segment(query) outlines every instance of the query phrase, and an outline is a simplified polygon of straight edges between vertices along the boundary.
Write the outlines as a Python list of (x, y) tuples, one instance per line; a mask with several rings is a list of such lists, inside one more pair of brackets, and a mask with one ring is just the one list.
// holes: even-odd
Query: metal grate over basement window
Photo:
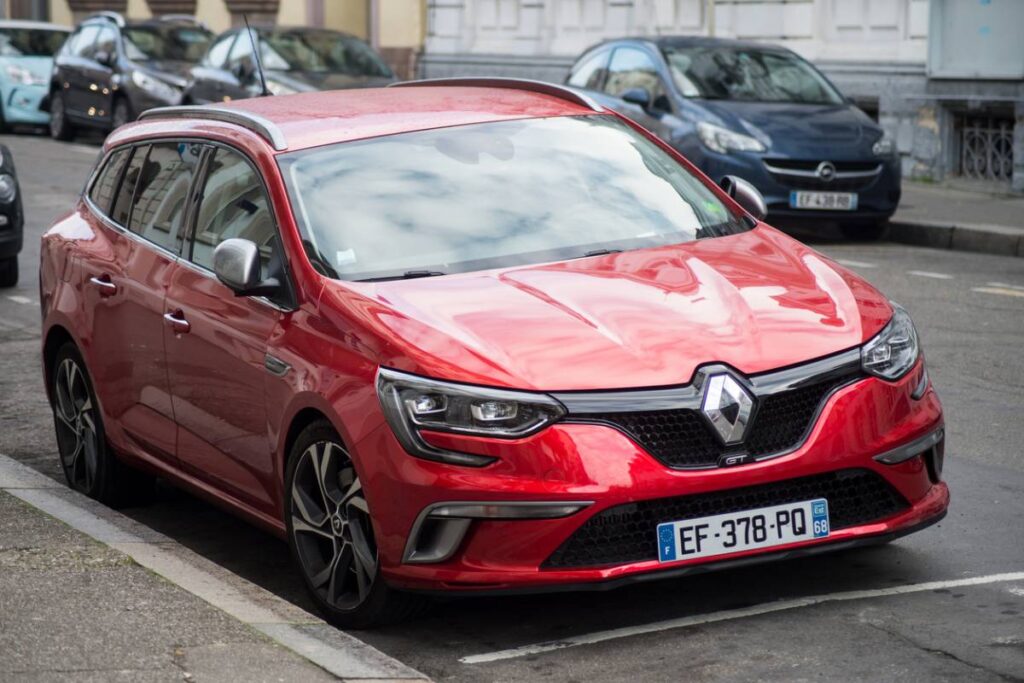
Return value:
[(1013, 170), (1013, 137), (1014, 123), (1012, 118), (986, 115), (959, 115), (956, 121), (959, 146), (958, 173), (965, 178), (1001, 182), (1010, 182)]

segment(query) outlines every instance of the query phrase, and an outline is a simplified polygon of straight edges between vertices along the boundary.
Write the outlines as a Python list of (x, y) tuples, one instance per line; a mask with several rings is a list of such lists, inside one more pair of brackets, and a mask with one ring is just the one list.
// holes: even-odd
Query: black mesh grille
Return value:
[(749, 432), (743, 444), (727, 448), (722, 444), (699, 411), (689, 409), (588, 414), (571, 416), (581, 420), (592, 420), (611, 424), (627, 434), (646, 451), (663, 463), (674, 468), (696, 468), (717, 466), (720, 457), (726, 452), (748, 452), (755, 457), (791, 449), (797, 446), (809, 427), (820, 404), (832, 390), (860, 376), (859, 369), (852, 369), (850, 373), (796, 389), (766, 396), (759, 400), (759, 405)]
[(836, 192), (856, 192), (866, 188), (876, 181), (877, 177), (859, 178), (836, 178), (830, 181), (825, 181), (815, 178), (801, 177), (779, 174), (772, 174), (773, 178), (785, 187), (797, 190)]
[(836, 530), (882, 520), (908, 507), (908, 502), (878, 474), (865, 469), (847, 469), (813, 476), (718, 492), (644, 501), (609, 508), (588, 520), (556, 550), (544, 564), (545, 568), (592, 567), (620, 564), (657, 559), (656, 526), (662, 523), (822, 498), (828, 501), (831, 530)]

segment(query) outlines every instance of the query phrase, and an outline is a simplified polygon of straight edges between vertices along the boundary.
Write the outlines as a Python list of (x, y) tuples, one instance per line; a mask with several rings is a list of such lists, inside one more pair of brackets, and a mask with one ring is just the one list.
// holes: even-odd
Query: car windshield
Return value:
[(126, 54), (129, 59), (137, 61), (160, 60), (177, 61), (195, 63), (204, 55), (213, 37), (212, 33), (201, 27), (195, 26), (175, 26), (144, 25), (127, 27), (123, 31)]
[(706, 185), (657, 145), (614, 117), (598, 115), (505, 121), (407, 133), (304, 150), (279, 157), (311, 262), (326, 276), (348, 280), (385, 279), (451, 273), (562, 260), (610, 252), (679, 243), (746, 230), (747, 226)]
[(302, 30), (298, 31), (284, 30), (261, 34), (261, 56), (264, 68), (270, 69), (315, 72), (338, 72), (354, 76), (370, 76), (389, 77), (393, 74), (376, 53), (365, 43), (358, 39), (331, 31)]
[(792, 53), (748, 48), (712, 46), (668, 47), (664, 52), (674, 81), (684, 96), (692, 98), (813, 104), (840, 104), (844, 99), (827, 80), (808, 63)]
[(0, 28), (0, 57), (26, 57), (33, 56), (52, 57), (60, 48), (67, 38), (69, 32), (60, 30), (15, 28)]

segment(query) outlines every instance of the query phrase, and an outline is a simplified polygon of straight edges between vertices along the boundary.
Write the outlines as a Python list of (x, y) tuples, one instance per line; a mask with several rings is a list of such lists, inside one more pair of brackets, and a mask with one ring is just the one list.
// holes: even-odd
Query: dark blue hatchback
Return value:
[(879, 126), (841, 94), (826, 77), (792, 51), (780, 47), (731, 40), (690, 37), (609, 40), (590, 49), (577, 60), (567, 80), (568, 85), (587, 90), (603, 104), (633, 118), (673, 146), (718, 183), (728, 174), (749, 180), (764, 196), (769, 219), (808, 219), (836, 221), (848, 237), (867, 239), (878, 237), (900, 201), (900, 161), (894, 145)]

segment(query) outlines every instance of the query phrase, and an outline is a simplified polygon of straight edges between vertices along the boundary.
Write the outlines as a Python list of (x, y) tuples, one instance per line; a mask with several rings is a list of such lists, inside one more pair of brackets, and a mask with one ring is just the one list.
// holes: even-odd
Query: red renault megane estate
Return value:
[(941, 519), (950, 496), (942, 480), (944, 420), (909, 315), (852, 272), (763, 223), (757, 192), (735, 178), (718, 188), (667, 145), (629, 121), (569, 89), (523, 81), (457, 80), (249, 100), (224, 106), (157, 109), (112, 134), (77, 206), (44, 235), (41, 257), (44, 366), (63, 466), (71, 486), (102, 501), (115, 501), (133, 468), (160, 475), (285, 538), (312, 597), (334, 624), (359, 627), (400, 619), (422, 603), (424, 594), (596, 588), (890, 540)]

